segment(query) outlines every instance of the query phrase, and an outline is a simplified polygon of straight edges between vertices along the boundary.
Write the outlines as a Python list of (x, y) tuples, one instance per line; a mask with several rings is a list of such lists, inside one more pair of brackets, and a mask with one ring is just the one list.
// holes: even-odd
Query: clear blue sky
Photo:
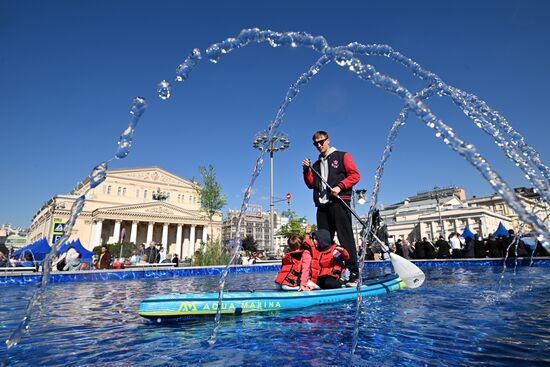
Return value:
[[(161, 102), (156, 95), (157, 83), (163, 79), (174, 80), (176, 67), (194, 47), (205, 50), (209, 45), (235, 35), (243, 28), (257, 27), (279, 31), (302, 31), (325, 36), (332, 46), (351, 42), (388, 44), (434, 72), (449, 84), (478, 95), (501, 112), (549, 162), (548, 120), (550, 40), (549, 1), (346, 1), (237, 1), (233, 2), (147, 1), (0, 1), (0, 118), (2, 153), (2, 175), (0, 181), (0, 223), (28, 226), (41, 204), (55, 194), (68, 193), (78, 181), (86, 177), (94, 165), (114, 154), (119, 134), (127, 126), (129, 106), (133, 97), (144, 96), (150, 104), (137, 129), (132, 153), (125, 159), (114, 163), (111, 168), (159, 166), (186, 178), (198, 177), (198, 165), (214, 164), (230, 208), (239, 208), (257, 153), (251, 146), (253, 137), (272, 119), (289, 85), (320, 56), (310, 49), (271, 48), (267, 44), (251, 45), (226, 56), (218, 65), (203, 60), (186, 83), (175, 85), (171, 99)], [(275, 196), (293, 195), (292, 209), (314, 221), (311, 193), (302, 183), (300, 161), (305, 157), (316, 158), (310, 135), (319, 128), (330, 132), (333, 146), (351, 152), (363, 176), (358, 188), (372, 189), (373, 177), (390, 125), (403, 103), (333, 64), (329, 66), (302, 91), (290, 108), (280, 129), (290, 134), (291, 148), (275, 155)], [(466, 188), (468, 196), (488, 194), (494, 191), (469, 164), (433, 136), (433, 132), (412, 116), (398, 139), (396, 149), (386, 169), (380, 199), (385, 205), (434, 186), (458, 185)], [(513, 187), (527, 184), (521, 174), (479, 129), (475, 128), (449, 100), (435, 99), (427, 102), (435, 113), (476, 146)], [(365, 59), (414, 91), (423, 86), (400, 67), (384, 59)], [(267, 160), (251, 201), (268, 207), (269, 171)]]

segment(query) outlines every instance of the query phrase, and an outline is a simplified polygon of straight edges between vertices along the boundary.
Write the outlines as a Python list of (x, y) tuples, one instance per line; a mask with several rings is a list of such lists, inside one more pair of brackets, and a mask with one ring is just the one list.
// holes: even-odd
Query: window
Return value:
[(123, 188), (119, 187), (117, 189), (117, 196), (121, 196), (122, 189)]
[(148, 190), (144, 190), (144, 196), (143, 196), (145, 200), (147, 197)]
[(111, 185), (107, 186), (107, 194), (110, 195), (111, 191), (111, 186), (109, 186)]
[(193, 196), (189, 196), (189, 203), (192, 203)]
[(122, 191), (122, 196), (125, 196), (126, 194), (126, 188), (123, 188)]
[(140, 195), (139, 189), (136, 189), (136, 198), (139, 198), (139, 193)]
[(178, 194), (178, 199), (177, 200), (179, 204), (181, 201), (181, 194)]

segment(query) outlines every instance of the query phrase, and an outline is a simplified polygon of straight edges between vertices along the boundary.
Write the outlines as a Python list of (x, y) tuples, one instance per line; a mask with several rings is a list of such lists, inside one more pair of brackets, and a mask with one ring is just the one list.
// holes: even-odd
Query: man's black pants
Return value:
[[(335, 232), (336, 234), (337, 232), (339, 244), (348, 251), (350, 258), (346, 263), (350, 271), (354, 273), (358, 273), (357, 258), (357, 250), (352, 229), (351, 214), (349, 210), (341, 202), (338, 201), (334, 202), (330, 202), (324, 205), (319, 205), (317, 209), (317, 223), (318, 229), (325, 229), (329, 231), (332, 239), (334, 239)], [(348, 201), (345, 202), (349, 205)]]

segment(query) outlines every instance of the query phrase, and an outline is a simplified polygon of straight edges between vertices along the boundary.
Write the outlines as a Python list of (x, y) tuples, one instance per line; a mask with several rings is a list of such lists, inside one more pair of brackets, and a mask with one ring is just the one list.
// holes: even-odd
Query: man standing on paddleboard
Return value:
[[(329, 231), (332, 239), (337, 232), (339, 243), (348, 251), (350, 258), (346, 261), (350, 274), (349, 280), (346, 285), (354, 288), (357, 284), (358, 271), (357, 258), (357, 250), (353, 234), (351, 213), (337, 197), (339, 196), (349, 206), (353, 194), (352, 187), (360, 181), (360, 175), (352, 158), (349, 153), (340, 151), (330, 145), (330, 140), (327, 131), (317, 131), (313, 136), (313, 144), (320, 154), (317, 161), (313, 165), (309, 159), (303, 159), (302, 164), (304, 180), (308, 188), (313, 189), (313, 197), (317, 210), (316, 218), (318, 229), (325, 229)], [(313, 170), (321, 175), (322, 179), (315, 174)], [(324, 182), (328, 183), (328, 187)]]

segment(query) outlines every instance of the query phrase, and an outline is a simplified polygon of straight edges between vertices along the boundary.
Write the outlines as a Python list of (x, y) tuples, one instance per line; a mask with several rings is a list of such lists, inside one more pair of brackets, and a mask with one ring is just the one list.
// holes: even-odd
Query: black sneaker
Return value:
[(346, 283), (346, 287), (357, 287), (358, 273), (353, 271), (350, 271), (350, 274), (349, 279)]

